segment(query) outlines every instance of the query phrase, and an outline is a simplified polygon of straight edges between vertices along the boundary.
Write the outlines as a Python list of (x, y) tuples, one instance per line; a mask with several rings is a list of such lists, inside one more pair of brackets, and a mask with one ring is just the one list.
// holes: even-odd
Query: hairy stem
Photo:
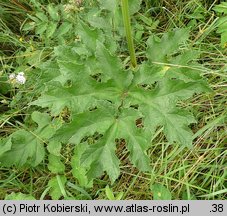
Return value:
[(135, 52), (133, 39), (132, 35), (131, 24), (129, 12), (129, 7), (128, 0), (122, 0), (122, 11), (123, 19), (126, 35), (127, 42), (128, 44), (129, 54), (130, 52), (131, 63), (134, 68), (137, 66), (137, 62)]

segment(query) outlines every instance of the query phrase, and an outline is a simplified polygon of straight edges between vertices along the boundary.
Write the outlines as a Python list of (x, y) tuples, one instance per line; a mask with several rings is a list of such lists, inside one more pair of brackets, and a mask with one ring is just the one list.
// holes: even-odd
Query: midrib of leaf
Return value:
[[(190, 82), (186, 83), (179, 80), (175, 81), (177, 82), (170, 81), (169, 80), (167, 84), (166, 81), (165, 81), (161, 83), (159, 88), (152, 90), (146, 90), (138, 87), (129, 89), (128, 93), (128, 97), (129, 96), (146, 104), (152, 106), (154, 102), (158, 100), (159, 101), (163, 100), (167, 98), (172, 100), (172, 104), (177, 100), (184, 99), (188, 99), (192, 94), (196, 92), (200, 92), (205, 90), (210, 91), (210, 89), (201, 83), (194, 82)], [(171, 85), (168, 86), (169, 82)]]
[(128, 0), (122, 0), (122, 12), (124, 25), (126, 34), (126, 38), (128, 43), (129, 53), (130, 53), (131, 63), (134, 68), (136, 68), (137, 64), (136, 56), (135, 51), (133, 39), (132, 35), (131, 24), (129, 11), (129, 7)]

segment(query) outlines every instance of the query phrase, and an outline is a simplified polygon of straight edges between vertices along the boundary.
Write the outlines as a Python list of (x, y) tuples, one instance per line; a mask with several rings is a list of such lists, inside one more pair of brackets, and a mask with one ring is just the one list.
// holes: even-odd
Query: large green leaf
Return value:
[(103, 42), (104, 40), (104, 35), (103, 37), (102, 32), (97, 29), (92, 29), (88, 26), (81, 22), (78, 27), (77, 30), (78, 34), (83, 42), (87, 44), (87, 49), (88, 47), (91, 51), (95, 51), (96, 47), (96, 42), (98, 41)]
[[(64, 57), (59, 57), (58, 63), (62, 77), (60, 82), (52, 82), (47, 84), (47, 89), (39, 99), (31, 103), (31, 105), (38, 105), (42, 107), (49, 107), (53, 115), (57, 115), (66, 107), (76, 113), (80, 113), (98, 105), (99, 100), (113, 101), (119, 104), (121, 103), (121, 99), (124, 94), (124, 92), (130, 84), (133, 77), (131, 72), (124, 71), (120, 62), (119, 59), (111, 55), (107, 49), (99, 42), (97, 42), (96, 51), (98, 62), (96, 65), (90, 63), (90, 58), (87, 59), (83, 65), (77, 63), (78, 57), (72, 50), (67, 47), (64, 49), (56, 50), (56, 54), (61, 50)], [(100, 82), (92, 77), (96, 74), (101, 74), (104, 79)], [(75, 60), (66, 57), (70, 54), (74, 56)], [(65, 84), (68, 79), (71, 83), (68, 85)]]
[(120, 173), (119, 163), (120, 163), (118, 158), (117, 158), (115, 153), (116, 147), (115, 141), (117, 133), (116, 134), (117, 128), (117, 124), (112, 124), (107, 130), (105, 134), (96, 144), (90, 145), (83, 155), (81, 160), (83, 165), (87, 167), (88, 165), (89, 167), (87, 174), (89, 180), (99, 176), (103, 174), (105, 170), (108, 174), (112, 182), (116, 180)]
[(149, 160), (146, 154), (146, 150), (149, 148), (149, 143), (146, 139), (145, 135), (136, 127), (136, 120), (141, 116), (135, 109), (125, 109), (118, 117), (118, 111), (114, 111), (110, 106), (108, 110), (100, 109), (87, 113), (79, 114), (75, 116), (73, 121), (59, 129), (54, 139), (65, 141), (69, 140), (72, 143), (78, 144), (83, 137), (91, 135), (95, 132), (98, 132), (104, 136), (98, 140), (97, 143), (89, 145), (82, 156), (82, 166), (89, 167), (87, 173), (89, 180), (101, 175), (105, 170), (109, 175), (113, 183), (118, 176), (119, 172), (119, 163), (117, 158), (115, 155), (115, 138), (124, 138), (130, 152), (130, 158), (133, 164), (142, 170), (146, 171), (149, 170)]
[[(118, 160), (115, 155), (115, 142), (116, 130), (114, 114), (116, 111), (109, 106), (108, 109), (103, 109), (86, 112), (73, 116), (72, 122), (62, 127), (56, 134), (54, 139), (64, 141), (68, 140), (73, 143), (80, 143), (81, 139), (86, 136), (92, 135), (97, 131), (100, 133), (105, 134), (103, 138), (97, 143), (90, 146), (83, 155), (83, 166), (90, 167), (88, 171), (88, 176), (89, 180), (102, 174), (103, 171), (107, 171), (110, 176), (113, 182), (118, 176), (119, 172)], [(80, 172), (84, 172), (83, 171), (80, 167)], [(102, 162), (106, 161), (106, 163)], [(82, 178), (78, 177), (80, 179)]]
[(91, 111), (84, 112), (73, 116), (73, 117), (72, 121), (68, 124), (65, 125), (59, 129), (55, 135), (54, 139), (65, 142), (68, 140), (72, 143), (76, 143), (80, 142), (83, 137), (90, 135), (93, 135), (97, 130), (99, 133), (103, 133), (113, 124), (114, 120), (115, 110), (111, 107), (109, 105), (108, 109), (103, 109)]
[[(75, 152), (72, 162), (73, 174), (83, 186), (87, 186), (95, 178), (106, 172), (113, 183), (118, 178), (120, 171), (118, 158), (116, 154), (116, 140), (124, 140), (129, 153), (129, 160), (142, 171), (150, 171), (148, 152), (147, 151), (150, 146), (150, 141), (157, 128), (162, 127), (169, 144), (177, 143), (191, 148), (193, 134), (189, 126), (196, 121), (191, 113), (186, 109), (181, 107), (180, 103), (199, 93), (209, 91), (206, 81), (201, 76), (201, 70), (196, 70), (199, 66), (196, 60), (198, 53), (188, 49), (186, 45), (188, 38), (188, 30), (180, 29), (164, 34), (162, 38), (151, 37), (147, 43), (148, 47), (147, 54), (148, 61), (144, 62), (134, 70), (126, 69), (121, 60), (107, 49), (104, 42), (99, 40), (99, 32), (81, 23), (80, 32), (84, 27), (84, 36), (81, 44), (83, 48), (88, 46), (88, 53), (83, 50), (78, 51), (78, 46), (72, 47), (66, 46), (55, 49), (56, 59), (62, 77), (60, 82), (47, 82), (47, 90), (32, 104), (51, 109), (52, 115), (58, 115), (66, 106), (72, 113), (69, 123), (65, 123), (56, 133), (51, 142), (72, 143), (76, 145)], [(94, 138), (95, 133), (99, 135)], [(69, 78), (70, 83), (66, 84)]]
[(24, 130), (18, 130), (18, 131), (12, 134), (10, 138), (12, 145), (10, 150), (1, 155), (0, 160), (1, 164), (5, 166), (9, 166), (14, 165), (21, 166), (25, 164), (27, 162), (32, 165), (35, 166), (39, 164), (43, 159), (45, 154), (45, 152), (42, 141), (38, 139), (32, 134)]
[[(81, 112), (85, 110), (89, 107), (93, 105), (95, 106), (96, 102), (94, 98), (92, 96), (95, 92), (93, 88), (90, 87), (92, 86), (87, 86), (86, 84), (78, 86), (78, 87), (74, 84), (71, 86), (64, 86), (58, 82), (54, 82), (48, 85), (48, 89), (40, 98), (30, 104), (33, 105), (38, 105), (42, 107), (48, 107), (50, 108), (53, 115), (57, 115), (66, 107), (70, 108), (68, 109), (73, 109), (77, 112)], [(80, 87), (82, 88), (77, 88)]]
[(44, 144), (55, 132), (60, 126), (59, 122), (52, 122), (50, 117), (48, 114), (44, 114), (37, 112), (33, 112), (32, 116), (32, 120), (38, 124), (38, 127), (33, 131), (21, 129), (13, 133), (5, 143), (1, 146), (1, 150), (0, 161), (3, 166), (9, 166), (13, 165), (22, 166), (25, 164), (29, 164), (33, 166), (37, 165), (44, 159), (45, 153)]
[(192, 142), (192, 133), (188, 126), (190, 124), (195, 122), (193, 116), (188, 112), (177, 107), (176, 104), (180, 99), (187, 99), (191, 96), (196, 92), (202, 92), (208, 89), (198, 83), (186, 83), (182, 81), (178, 80), (171, 80), (163, 79), (162, 82), (159, 82), (159, 86), (152, 90), (145, 90), (144, 88), (134, 87), (130, 89), (128, 93), (129, 97), (127, 102), (132, 105), (135, 104), (139, 104), (139, 109), (143, 115), (145, 129), (149, 130), (153, 133), (158, 126), (164, 126), (164, 132), (166, 136), (170, 143), (176, 142), (187, 146), (191, 146)]
[(98, 60), (97, 64), (98, 62), (99, 67), (98, 67), (100, 71), (103, 75), (109, 77), (106, 79), (112, 79), (114, 80), (114, 84), (118, 87), (123, 91), (125, 89), (131, 84), (133, 77), (132, 72), (123, 70), (122, 65), (119, 58), (110, 54), (110, 53), (101, 43), (97, 43), (96, 53), (95, 53)]
[(185, 43), (189, 36), (189, 31), (186, 29), (177, 29), (174, 31), (163, 34), (163, 37), (162, 35), (161, 39), (155, 36), (152, 36), (148, 39), (147, 44), (148, 44), (147, 55), (148, 59), (153, 62), (158, 62), (163, 63), (168, 61), (168, 57), (172, 55), (173, 53), (178, 51), (179, 47), (180, 44)]
[(180, 48), (183, 47), (189, 37), (187, 29), (176, 29), (175, 31), (163, 34), (162, 38), (157, 38), (154, 36), (149, 38), (147, 42), (147, 50), (146, 55), (149, 60), (145, 62), (138, 68), (139, 72), (135, 74), (134, 82), (137, 84), (147, 84), (151, 85), (157, 81), (161, 81), (165, 77), (169, 79), (178, 79), (182, 80), (186, 82), (200, 82), (204, 87), (208, 85), (207, 84), (201, 75), (202, 71), (205, 70), (202, 66), (197, 63), (196, 61), (199, 56), (199, 52), (197, 51), (191, 50), (186, 47), (184, 49)]
[(147, 155), (147, 150), (150, 146), (150, 144), (149, 140), (146, 135), (144, 130), (139, 128), (136, 126), (136, 122), (141, 116), (141, 115), (137, 110), (133, 109), (129, 108), (131, 109), (122, 109), (121, 114), (118, 118), (117, 120), (118, 126), (118, 135), (117, 133), (118, 138), (124, 138), (126, 142), (127, 147), (130, 153), (130, 159), (133, 164), (141, 170), (143, 171), (147, 171), (150, 169), (149, 164), (149, 158)]

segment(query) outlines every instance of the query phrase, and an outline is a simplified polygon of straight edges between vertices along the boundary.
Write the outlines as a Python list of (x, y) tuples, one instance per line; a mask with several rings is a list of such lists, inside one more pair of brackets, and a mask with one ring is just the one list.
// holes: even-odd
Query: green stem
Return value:
[(129, 53), (130, 53), (131, 63), (134, 68), (137, 66), (137, 62), (135, 52), (133, 39), (132, 35), (131, 24), (129, 12), (129, 9), (128, 0), (122, 0), (122, 11), (123, 19), (126, 35), (126, 37), (128, 45)]

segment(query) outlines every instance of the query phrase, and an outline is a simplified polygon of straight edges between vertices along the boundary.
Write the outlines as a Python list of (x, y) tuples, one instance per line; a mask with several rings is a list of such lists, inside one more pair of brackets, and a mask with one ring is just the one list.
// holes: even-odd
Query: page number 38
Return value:
[(224, 208), (223, 209), (223, 204), (212, 204), (212, 210), (209, 212), (223, 212)]

